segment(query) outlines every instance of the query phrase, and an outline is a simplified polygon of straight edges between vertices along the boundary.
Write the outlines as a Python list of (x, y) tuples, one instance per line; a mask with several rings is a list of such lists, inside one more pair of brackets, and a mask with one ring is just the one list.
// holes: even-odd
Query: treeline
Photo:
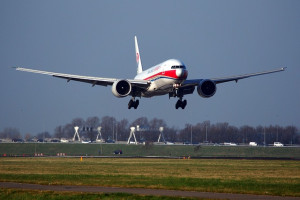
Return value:
[[(140, 140), (153, 142), (158, 140), (159, 132), (159, 128), (164, 127), (163, 133), (166, 141), (173, 142), (179, 142), (200, 143), (204, 142), (215, 143), (222, 143), (226, 142), (243, 143), (256, 142), (259, 144), (271, 144), (275, 142), (280, 142), (286, 144), (300, 144), (300, 134), (295, 126), (288, 126), (284, 127), (276, 125), (267, 126), (267, 127), (260, 126), (254, 127), (246, 125), (245, 126), (237, 127), (233, 126), (228, 123), (219, 123), (213, 124), (209, 121), (200, 122), (194, 125), (192, 124), (186, 124), (182, 130), (175, 127), (168, 127), (164, 120), (155, 118), (149, 120), (147, 117), (141, 117), (130, 123), (127, 119), (123, 119), (118, 122), (115, 117), (107, 116), (101, 118), (95, 117), (90, 117), (85, 120), (81, 118), (75, 118), (70, 123), (56, 127), (53, 134), (46, 132), (42, 132), (36, 135), (37, 138), (73, 138), (75, 132), (73, 127), (77, 126), (80, 127), (79, 132), (81, 137), (94, 141), (98, 133), (97, 128), (101, 126), (102, 127), (101, 132), (103, 139), (107, 140), (108, 139), (112, 140), (125, 141), (129, 138), (130, 128), (139, 125), (142, 131), (136, 132), (137, 139)], [(14, 128), (5, 128), (0, 134), (0, 138), (22, 138), (22, 136), (18, 130)], [(24, 137), (26, 141), (31, 138), (31, 134), (27, 133)]]

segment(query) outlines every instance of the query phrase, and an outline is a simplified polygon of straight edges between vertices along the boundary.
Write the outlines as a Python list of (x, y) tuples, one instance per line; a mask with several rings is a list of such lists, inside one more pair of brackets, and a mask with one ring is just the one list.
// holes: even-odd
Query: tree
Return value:
[[(282, 135), (282, 141), (286, 144), (293, 144), (297, 143), (297, 128), (294, 126), (288, 126), (283, 129), (282, 130), (283, 134)], [(298, 145), (299, 143), (300, 141), (298, 141)], [(299, 135), (298, 136), (299, 138)]]
[(148, 133), (145, 138), (148, 141), (157, 141), (159, 134), (159, 129), (160, 127), (164, 127), (164, 130), (167, 126), (164, 120), (155, 118), (153, 118), (153, 119), (149, 121), (149, 129), (150, 129)]
[(101, 122), (102, 132), (102, 136), (107, 139), (114, 139), (114, 135), (116, 120), (114, 117), (107, 116), (103, 116), (105, 117), (102, 117)]
[(63, 126), (59, 126), (55, 128), (54, 133), (54, 137), (57, 138), (72, 138), (74, 135), (74, 125), (70, 124), (67, 124)]
[(87, 133), (87, 137), (90, 138), (91, 141), (95, 141), (96, 140), (97, 130), (97, 129), (100, 125), (100, 119), (98, 117), (94, 116), (95, 117), (91, 117), (87, 118), (86, 123), (85, 121), (85, 126), (89, 128), (88, 129), (86, 133)]
[(8, 139), (12, 139), (17, 138), (15, 139), (20, 139), (22, 138), (20, 133), (18, 129), (14, 128), (12, 128), (8, 127), (10, 128), (5, 128), (1, 134), (0, 133), (0, 138)]
[[(166, 141), (179, 142), (191, 142), (191, 132), (193, 144), (207, 140), (215, 143), (231, 142), (240, 143), (248, 143), (252, 141), (262, 145), (265, 137), (266, 144), (272, 144), (276, 141), (286, 144), (300, 144), (300, 136), (296, 126), (288, 126), (284, 127), (276, 125), (272, 125), (264, 127), (260, 126), (254, 127), (247, 125), (242, 126), (238, 128), (226, 122), (213, 124), (209, 121), (198, 122), (195, 125), (191, 124), (186, 124), (184, 128), (181, 129), (167, 126), (166, 122), (162, 119), (154, 118), (150, 120), (146, 117), (139, 117), (131, 123), (126, 119), (118, 121), (113, 117), (109, 116), (105, 116), (100, 119), (97, 117), (90, 117), (85, 121), (81, 118), (74, 118), (70, 123), (56, 127), (54, 131), (54, 137), (59, 138), (72, 138), (74, 135), (74, 126), (85, 127), (89, 127), (88, 131), (80, 131), (80, 136), (84, 136), (93, 140), (95, 139), (98, 126), (102, 127), (101, 133), (104, 139), (110, 139), (126, 141), (128, 139), (130, 131), (129, 127), (135, 127), (139, 126), (142, 131), (137, 131), (136, 134), (137, 139), (144, 139), (149, 142), (157, 141), (160, 127), (164, 127), (164, 134)], [(21, 138), (21, 135), (17, 129), (11, 128), (6, 128), (4, 131), (0, 132), (0, 138)], [(207, 139), (206, 138), (206, 129), (207, 131)], [(27, 135), (27, 138), (31, 135)]]
[(91, 117), (87, 118), (86, 122), (85, 123), (86, 126), (91, 128), (95, 129), (99, 128), (97, 127), (100, 126), (100, 119), (98, 117), (94, 116), (95, 117)]
[(54, 137), (57, 138), (63, 138), (64, 136), (63, 126), (59, 126), (55, 128), (54, 133)]
[(177, 129), (173, 127), (174, 128), (170, 128), (166, 127), (166, 129), (165, 127), (163, 133), (166, 141), (172, 142), (176, 142), (177, 140)]
[(81, 118), (77, 117), (79, 118), (74, 118), (71, 123), (75, 128), (75, 126), (82, 127), (83, 127), (85, 123), (85, 121)]
[[(239, 128), (240, 137), (239, 139), (242, 143), (246, 143), (246, 144), (252, 141), (254, 142), (258, 142), (259, 138), (260, 138), (258, 134), (257, 133), (256, 129), (247, 125), (245, 125)], [(242, 142), (241, 140), (242, 137)]]
[(257, 142), (259, 144), (264, 144), (264, 140), (265, 136), (264, 131), (264, 127), (260, 125), (255, 128), (255, 129), (257, 136), (256, 138), (253, 138), (253, 141)]
[(148, 120), (146, 117), (142, 117), (138, 118), (134, 121), (131, 123), (130, 127), (135, 127), (136, 129), (138, 125), (140, 127), (140, 131), (136, 133), (137, 138), (141, 139), (139, 140), (145, 139), (143, 140), (152, 141), (149, 139), (150, 135), (149, 137), (150, 128)]
[(137, 118), (136, 120), (131, 123), (130, 127), (136, 127), (138, 124), (142, 129), (142, 127), (148, 129), (149, 129), (149, 125), (148, 120), (146, 117), (139, 117), (141, 118)]
[(49, 132), (43, 132), (39, 133), (35, 136), (39, 139), (43, 139), (44, 140), (46, 138), (51, 138), (51, 136)]
[(190, 124), (185, 124), (185, 128), (179, 131), (179, 135), (178, 136), (180, 142), (190, 142), (191, 138), (191, 129), (192, 125)]
[(74, 125), (72, 124), (66, 124), (63, 129), (63, 137), (66, 138), (71, 138), (73, 137), (75, 132), (74, 129)]
[(217, 143), (229, 142), (233, 142), (234, 141), (229, 141), (230, 139), (227, 134), (227, 131), (229, 124), (225, 122), (226, 123), (221, 123), (213, 124), (210, 129), (210, 137), (212, 142)]
[(32, 138), (31, 134), (30, 133), (26, 133), (24, 139), (27, 141)]
[(158, 129), (157, 130), (161, 127), (167, 127), (167, 125), (165, 121), (161, 119), (153, 118), (153, 119), (149, 121), (149, 125), (150, 129), (154, 130)]
[(120, 140), (124, 141), (128, 139), (130, 130), (129, 129), (129, 123), (127, 119), (123, 119), (119, 122), (117, 122), (116, 133), (117, 131), (117, 139)]

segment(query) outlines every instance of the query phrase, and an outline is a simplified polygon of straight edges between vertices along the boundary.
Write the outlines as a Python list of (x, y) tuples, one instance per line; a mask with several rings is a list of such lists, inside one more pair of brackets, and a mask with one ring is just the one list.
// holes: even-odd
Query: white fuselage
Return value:
[(144, 97), (150, 97), (160, 95), (164, 95), (168, 93), (173, 91), (173, 89), (180, 85), (182, 82), (186, 80), (188, 73), (185, 66), (181, 61), (175, 59), (171, 59), (150, 68), (138, 74), (134, 79), (151, 81), (151, 84), (147, 90), (147, 91), (142, 93), (143, 98)]

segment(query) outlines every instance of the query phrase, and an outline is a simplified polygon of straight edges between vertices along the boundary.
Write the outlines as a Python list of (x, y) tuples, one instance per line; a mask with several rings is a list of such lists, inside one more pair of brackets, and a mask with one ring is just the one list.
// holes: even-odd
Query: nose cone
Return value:
[(188, 74), (187, 70), (183, 69), (176, 69), (176, 76), (179, 78), (186, 79)]

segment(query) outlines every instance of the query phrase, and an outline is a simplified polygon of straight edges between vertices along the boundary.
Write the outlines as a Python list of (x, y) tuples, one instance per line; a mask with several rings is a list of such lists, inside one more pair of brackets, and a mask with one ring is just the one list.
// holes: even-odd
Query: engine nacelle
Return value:
[(119, 97), (119, 98), (128, 96), (131, 92), (132, 88), (131, 83), (126, 80), (117, 80), (119, 81), (115, 81), (112, 86), (112, 94), (113, 92), (114, 96)]
[(213, 80), (206, 79), (204, 80), (202, 80), (197, 87), (197, 91), (200, 96), (204, 98), (208, 98), (213, 96), (216, 92), (216, 86), (215, 82), (211, 81)]

